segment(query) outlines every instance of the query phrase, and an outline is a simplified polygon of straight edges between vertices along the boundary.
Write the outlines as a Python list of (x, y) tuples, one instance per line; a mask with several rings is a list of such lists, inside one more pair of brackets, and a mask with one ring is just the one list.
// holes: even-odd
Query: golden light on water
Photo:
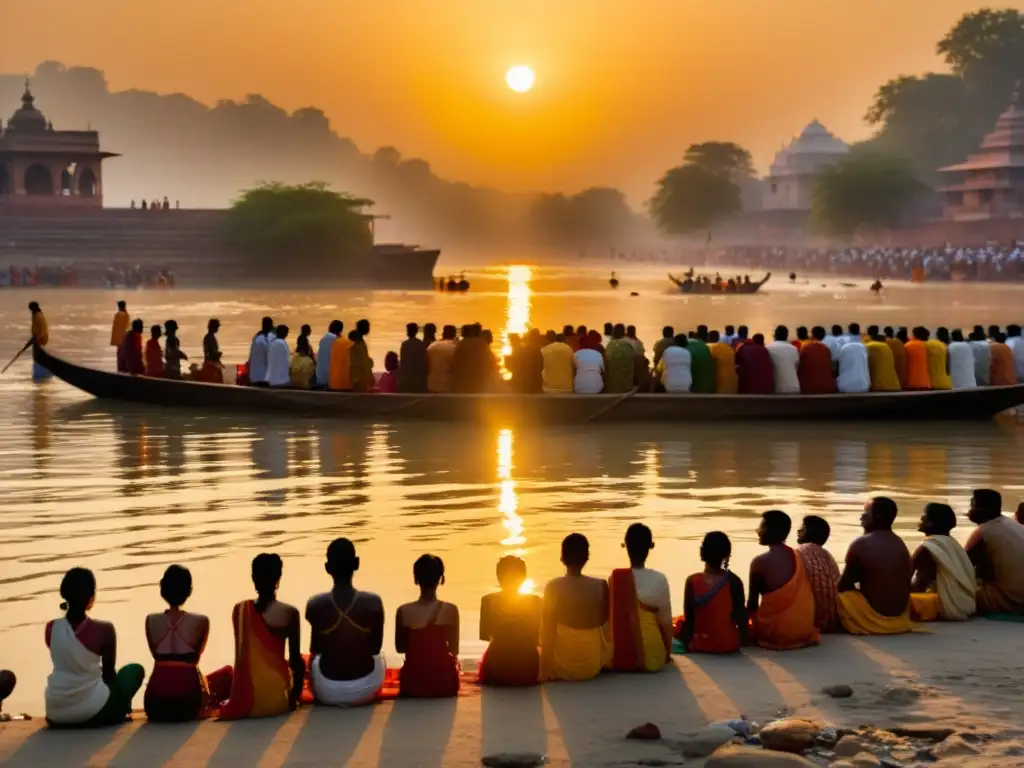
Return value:
[(515, 481), (512, 477), (513, 461), (513, 435), (511, 429), (504, 429), (499, 432), (497, 453), (498, 459), (499, 500), (497, 509), (503, 516), (502, 524), (506, 530), (507, 536), (499, 543), (506, 547), (518, 547), (526, 543), (523, 519), (517, 514), (518, 504)]
[(506, 381), (512, 377), (505, 365), (505, 358), (511, 354), (512, 350), (508, 337), (512, 334), (524, 334), (529, 327), (532, 293), (530, 283), (532, 276), (532, 271), (530, 267), (521, 265), (513, 265), (508, 268), (508, 288), (506, 314), (506, 322), (501, 334), (501, 375)]

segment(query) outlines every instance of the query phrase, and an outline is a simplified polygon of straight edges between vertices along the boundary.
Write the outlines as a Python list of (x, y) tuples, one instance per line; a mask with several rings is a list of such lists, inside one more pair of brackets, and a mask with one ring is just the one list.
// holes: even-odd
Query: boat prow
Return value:
[(588, 395), (514, 394), (391, 394), (334, 392), (248, 387), (143, 377), (96, 370), (73, 364), (36, 346), (34, 360), (63, 381), (98, 398), (148, 404), (160, 407), (185, 407), (218, 411), (231, 409), (339, 418), (468, 422), (530, 422), (534, 423), (746, 421), (849, 421), (853, 420), (918, 421), (986, 420), (1007, 409), (1024, 404), (1024, 384), (943, 391), (818, 395), (641, 394), (637, 393)]

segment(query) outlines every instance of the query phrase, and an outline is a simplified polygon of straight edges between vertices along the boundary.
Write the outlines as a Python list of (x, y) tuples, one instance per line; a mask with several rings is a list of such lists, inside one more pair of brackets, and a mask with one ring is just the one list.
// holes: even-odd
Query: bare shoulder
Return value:
[(458, 620), (460, 616), (458, 607), (454, 603), (446, 602), (442, 602), (442, 611), (445, 617), (450, 620)]
[(321, 607), (331, 602), (331, 594), (328, 592), (315, 594), (307, 600), (306, 609), (307, 614), (311, 611), (319, 609)]
[(367, 607), (383, 610), (383, 605), (382, 600), (378, 594), (372, 592), (359, 590), (357, 594), (358, 601)]

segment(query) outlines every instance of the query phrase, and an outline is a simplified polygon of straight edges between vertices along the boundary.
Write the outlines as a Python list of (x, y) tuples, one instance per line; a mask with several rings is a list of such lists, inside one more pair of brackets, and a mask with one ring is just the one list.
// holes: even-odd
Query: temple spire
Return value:
[(31, 108), (34, 103), (34, 98), (30, 89), (30, 81), (28, 77), (25, 78), (25, 90), (21, 100), (24, 107)]

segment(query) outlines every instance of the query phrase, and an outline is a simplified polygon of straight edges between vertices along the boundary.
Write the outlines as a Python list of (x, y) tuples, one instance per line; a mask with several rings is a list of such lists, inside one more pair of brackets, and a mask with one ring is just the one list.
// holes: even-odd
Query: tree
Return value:
[(741, 209), (741, 187), (726, 175), (712, 171), (703, 165), (685, 163), (666, 172), (658, 182), (656, 193), (649, 203), (649, 210), (657, 226), (666, 234), (679, 235), (702, 229), (710, 230), (716, 221)]
[(818, 173), (812, 195), (812, 222), (816, 229), (831, 235), (849, 236), (861, 228), (888, 228), (900, 224), (904, 216), (925, 190), (909, 163), (904, 159), (865, 151), (856, 151), (836, 164)]
[(713, 173), (726, 176), (734, 180), (754, 176), (754, 171), (751, 155), (747, 150), (732, 142), (717, 142), (713, 141), (691, 145), (686, 151), (684, 158), (684, 164), (698, 165)]
[(261, 184), (242, 193), (229, 210), (226, 223), (229, 237), (249, 256), (253, 264), (261, 270), (271, 266), (306, 275), (328, 276), (342, 273), (367, 253), (372, 243), (367, 217), (360, 211), (373, 202), (330, 190), (326, 184), (317, 182), (295, 185), (276, 183)]
[(938, 44), (937, 50), (945, 59), (955, 74), (961, 77), (971, 89), (986, 99), (994, 99), (1005, 106), (1017, 80), (1024, 74), (1024, 15), (1014, 9), (994, 10), (985, 8), (975, 12), (965, 14)]
[(619, 235), (629, 231), (635, 222), (633, 212), (629, 209), (623, 192), (612, 188), (595, 187), (586, 189), (572, 196), (557, 194), (542, 195), (534, 201), (530, 209), (529, 216), (533, 231), (543, 244), (558, 246), (583, 246), (591, 244), (607, 245)]

